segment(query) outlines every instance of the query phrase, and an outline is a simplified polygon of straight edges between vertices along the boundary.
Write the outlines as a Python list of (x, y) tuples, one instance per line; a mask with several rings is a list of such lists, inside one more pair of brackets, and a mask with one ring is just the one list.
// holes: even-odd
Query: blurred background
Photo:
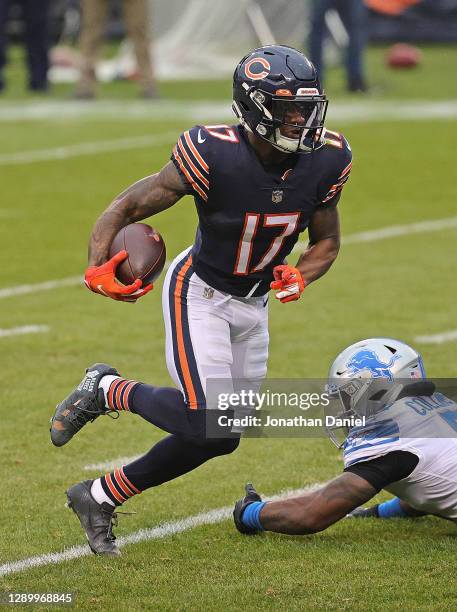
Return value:
[[(333, 94), (345, 88), (339, 79), (333, 80), (333, 69), (343, 62), (345, 54), (355, 39), (360, 62), (367, 64), (363, 87), (373, 94), (394, 94), (396, 80), (381, 69), (385, 65), (408, 68), (422, 63), (425, 51), (430, 74), (435, 71), (432, 62), (451, 53), (457, 40), (457, 0), (302, 0), (93, 0), (0, 0), (0, 70), (5, 61), (3, 49), (9, 61), (0, 74), (5, 97), (22, 97), (24, 88), (23, 61), (29, 51), (28, 65), (39, 74), (44, 46), (49, 50), (49, 81), (54, 95), (65, 95), (79, 81), (81, 72), (94, 67), (97, 79), (108, 86), (100, 88), (103, 96), (118, 96), (132, 92), (132, 88), (122, 86), (125, 81), (143, 80), (142, 94), (148, 93), (144, 71), (149, 68), (149, 97), (167, 96), (172, 90), (167, 84), (177, 80), (221, 80), (230, 76), (241, 53), (258, 45), (278, 42), (307, 50), (316, 62), (316, 46), (323, 42), (324, 61), (330, 67), (329, 76)], [(398, 57), (390, 61), (386, 55), (387, 47), (396, 43), (407, 43), (412, 46), (397, 50)], [(86, 88), (76, 87), (76, 97), (91, 97), (96, 94), (86, 82)], [(143, 43), (150, 51), (150, 66), (141, 55)], [(46, 90), (47, 86), (39, 75), (36, 89)], [(190, 97), (182, 87), (179, 97)], [(155, 79), (164, 86), (156, 89), (153, 85)], [(447, 79), (456, 80), (450, 72)], [(205, 88), (197, 88), (202, 94)]]

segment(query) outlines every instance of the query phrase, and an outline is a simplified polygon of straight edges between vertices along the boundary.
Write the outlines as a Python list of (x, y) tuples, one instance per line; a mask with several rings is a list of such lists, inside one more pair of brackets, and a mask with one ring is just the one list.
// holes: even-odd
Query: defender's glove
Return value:
[(99, 266), (92, 266), (87, 268), (84, 281), (87, 287), (92, 291), (111, 298), (118, 301), (134, 302), (147, 293), (153, 288), (153, 284), (149, 284), (142, 288), (142, 283), (141, 279), (137, 279), (130, 285), (122, 285), (115, 277), (116, 269), (119, 263), (125, 260), (128, 256), (127, 251), (123, 250), (118, 253), (105, 263)]
[(273, 273), (275, 280), (270, 283), (270, 288), (279, 292), (274, 296), (283, 303), (298, 300), (307, 284), (298, 269), (288, 265), (280, 265), (273, 268)]

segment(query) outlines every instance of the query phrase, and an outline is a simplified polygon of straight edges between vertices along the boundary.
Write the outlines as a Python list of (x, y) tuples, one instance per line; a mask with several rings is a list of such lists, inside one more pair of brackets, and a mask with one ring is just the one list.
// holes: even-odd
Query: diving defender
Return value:
[[(381, 519), (415, 517), (431, 514), (457, 523), (457, 403), (438, 390), (433, 382), (427, 381), (421, 357), (413, 348), (397, 340), (382, 338), (363, 340), (348, 347), (336, 359), (330, 369), (329, 388), (337, 408), (332, 412), (339, 417), (366, 419), (364, 425), (355, 427), (339, 426), (328, 428), (328, 433), (333, 442), (343, 450), (344, 472), (324, 486), (301, 496), (271, 503), (262, 501), (251, 484), (246, 486), (246, 496), (237, 502), (234, 512), (235, 526), (244, 534), (254, 534), (265, 530), (296, 535), (306, 535), (324, 530), (346, 516), (353, 518), (375, 517)], [(361, 507), (381, 491), (385, 490), (396, 496), (388, 501), (369, 508)]]

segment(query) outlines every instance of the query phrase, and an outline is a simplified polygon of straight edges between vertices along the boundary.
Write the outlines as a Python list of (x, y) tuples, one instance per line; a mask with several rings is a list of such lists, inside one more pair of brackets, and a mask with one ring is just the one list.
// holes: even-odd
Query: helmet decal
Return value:
[[(245, 64), (245, 74), (249, 79), (254, 80), (261, 80), (267, 77), (271, 69), (271, 65), (265, 58), (261, 57), (257, 57), (252, 59)], [(255, 64), (260, 64), (266, 69), (259, 72), (253, 72), (250, 67)]]
[(347, 364), (348, 369), (351, 370), (351, 374), (355, 374), (364, 371), (369, 371), (372, 378), (386, 378), (391, 381), (394, 380), (390, 369), (396, 360), (400, 358), (400, 354), (393, 355), (389, 362), (383, 362), (373, 350), (364, 349), (359, 351), (353, 355)]
[(296, 95), (299, 96), (310, 96), (319, 95), (319, 92), (317, 88), (299, 88)]

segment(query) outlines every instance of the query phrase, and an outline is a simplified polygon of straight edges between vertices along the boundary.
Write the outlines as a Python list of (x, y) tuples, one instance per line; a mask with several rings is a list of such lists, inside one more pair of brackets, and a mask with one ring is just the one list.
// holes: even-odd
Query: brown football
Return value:
[(126, 250), (128, 254), (128, 258), (119, 264), (116, 271), (116, 277), (123, 283), (127, 285), (133, 283), (135, 279), (140, 278), (143, 282), (143, 286), (156, 280), (161, 273), (164, 267), (166, 258), (166, 249), (164, 241), (158, 232), (148, 225), (143, 223), (133, 223), (121, 229), (115, 237), (110, 248), (110, 258), (120, 251)]
[(388, 50), (386, 56), (386, 62), (391, 68), (408, 69), (414, 68), (420, 64), (422, 57), (421, 51), (415, 47), (407, 44), (397, 43)]

